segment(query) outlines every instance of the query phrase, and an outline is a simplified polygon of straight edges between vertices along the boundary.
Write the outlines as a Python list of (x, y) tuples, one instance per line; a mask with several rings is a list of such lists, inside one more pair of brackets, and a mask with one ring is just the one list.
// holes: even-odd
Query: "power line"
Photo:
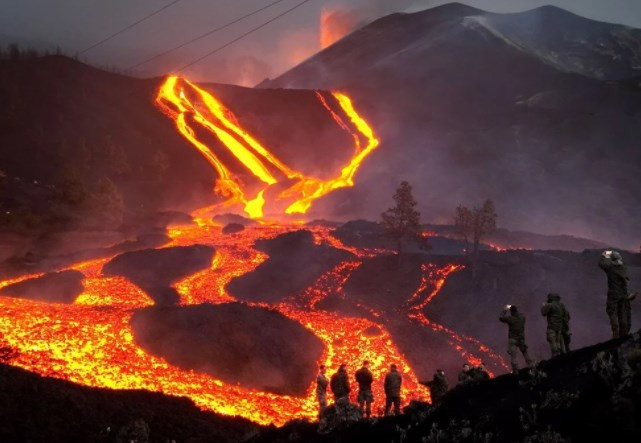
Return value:
[(245, 33), (225, 44), (216, 48), (202, 56), (187, 64), (180, 67), (176, 71), (181, 71), (197, 63), (219, 51), (246, 37), (256, 31), (257, 31), (298, 8), (311, 1), (312, 0), (304, 0), (280, 14), (258, 26)]
[(126, 68), (127, 72), (149, 62), (161, 57), (169, 53), (188, 45), (222, 30), (247, 18), (265, 10), (286, 0), (276, 0), (264, 6), (245, 15), (212, 30), (208, 31), (189, 40), (163, 52), (157, 54), (141, 62)]
[(80, 55), (104, 43), (121, 34), (143, 22), (149, 19), (157, 14), (179, 2), (180, 0), (173, 0), (172, 2), (154, 11), (146, 16), (118, 31), (105, 38), (81, 51), (80, 50)]

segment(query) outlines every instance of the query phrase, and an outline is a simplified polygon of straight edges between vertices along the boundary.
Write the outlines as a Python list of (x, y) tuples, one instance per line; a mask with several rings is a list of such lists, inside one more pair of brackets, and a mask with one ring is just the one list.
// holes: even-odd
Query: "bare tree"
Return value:
[(412, 188), (407, 181), (403, 181), (397, 189), (393, 197), (396, 204), (395, 206), (382, 213), (382, 226), (384, 227), (386, 236), (392, 239), (396, 244), (399, 261), (401, 256), (403, 243), (405, 240), (416, 241), (423, 247), (427, 246), (423, 241), (422, 232), (420, 224), (420, 214), (415, 208), (417, 204), (412, 194)]
[[(487, 235), (496, 229), (496, 222), (497, 216), (494, 203), (488, 199), (480, 207), (476, 207), (472, 209), (462, 206), (457, 206), (454, 220), (454, 224), (459, 235), (463, 238), (465, 245), (466, 253), (471, 256), (473, 267), (477, 263), (479, 247), (481, 240)], [(470, 241), (473, 246), (470, 251)]]

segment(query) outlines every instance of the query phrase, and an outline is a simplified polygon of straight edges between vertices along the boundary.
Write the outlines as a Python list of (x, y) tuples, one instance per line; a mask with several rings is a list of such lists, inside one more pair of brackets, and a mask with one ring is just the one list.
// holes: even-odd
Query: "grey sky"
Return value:
[[(395, 11), (417, 10), (449, 2), (445, 0), (312, 0), (287, 16), (189, 69), (184, 73), (198, 80), (218, 81), (250, 85), (266, 76), (276, 75), (318, 51), (320, 38), (319, 24), (322, 11), (340, 9), (354, 11), (362, 23)], [(59, 46), (64, 52), (72, 54), (85, 48), (166, 4), (172, 0), (0, 0), (0, 45), (12, 42), (40, 48)], [(84, 58), (92, 64), (113, 66), (124, 69), (164, 50), (267, 4), (274, 0), (182, 0), (149, 20), (85, 54)], [(554, 4), (586, 17), (641, 28), (641, 0), (467, 0), (462, 3), (497, 12), (516, 12), (547, 4)], [(225, 43), (298, 3), (301, 0), (286, 0), (281, 3), (225, 30), (139, 68), (137, 75), (159, 75), (190, 61)]]

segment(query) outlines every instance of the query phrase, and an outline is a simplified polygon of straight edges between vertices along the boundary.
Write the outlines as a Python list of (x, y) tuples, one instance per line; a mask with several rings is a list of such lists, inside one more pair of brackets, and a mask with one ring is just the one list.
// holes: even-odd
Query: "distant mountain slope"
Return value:
[(589, 20), (553, 6), (545, 6), (529, 11), (516, 14), (487, 14), (469, 17), (466, 23), (470, 26), (479, 26), (484, 28), (518, 48), (559, 69), (605, 80), (619, 80), (641, 75), (641, 30), (623, 26)]
[[(343, 39), (279, 77), (259, 86), (265, 88), (339, 88), (353, 95), (378, 132), (383, 143), (360, 171), (356, 187), (325, 199), (320, 209), (338, 216), (378, 217), (401, 179), (407, 179), (414, 185), (426, 222), (447, 223), (458, 203), (474, 204), (486, 197), (493, 198), (498, 206), (501, 226), (549, 234), (571, 234), (637, 249), (640, 240), (636, 220), (641, 220), (641, 77), (633, 79), (640, 54), (641, 31), (584, 19), (557, 8), (542, 8), (519, 14), (494, 15), (456, 3), (413, 14), (395, 14), (379, 19)], [(605, 82), (592, 77), (627, 80)]]

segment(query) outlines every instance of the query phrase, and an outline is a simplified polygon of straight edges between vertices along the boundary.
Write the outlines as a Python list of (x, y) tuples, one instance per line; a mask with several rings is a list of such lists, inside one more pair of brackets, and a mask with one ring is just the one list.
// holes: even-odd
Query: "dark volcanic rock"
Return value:
[(396, 255), (384, 255), (365, 260), (350, 276), (344, 286), (344, 290), (349, 300), (367, 303), (371, 307), (387, 309), (401, 307), (420, 286), (422, 273), (421, 265), (426, 259), (420, 255), (407, 255), (403, 254), (400, 264)]
[[(353, 220), (345, 223), (332, 231), (332, 235), (337, 238), (345, 245), (363, 248), (374, 248), (391, 250), (395, 250), (396, 246), (385, 234), (384, 228), (378, 223), (366, 220)], [(461, 255), (464, 251), (464, 243), (460, 240), (452, 238), (447, 238), (439, 236), (432, 236), (427, 239), (430, 254), (453, 255)], [(423, 253), (426, 249), (421, 249), (421, 245), (416, 242), (406, 242), (403, 246), (405, 252), (412, 253)], [(481, 247), (487, 249), (487, 247), (483, 246)]]
[(332, 232), (332, 235), (337, 238), (342, 242), (347, 245), (358, 247), (379, 248), (390, 248), (392, 244), (384, 235), (384, 228), (378, 223), (365, 220), (349, 221), (339, 227)]
[(350, 403), (344, 404), (339, 404), (335, 403), (327, 407), (323, 412), (319, 421), (318, 432), (322, 434), (325, 433), (325, 434), (344, 426), (357, 422), (363, 418), (363, 415), (358, 406)]
[(323, 227), (336, 228), (342, 225), (342, 223), (329, 220), (321, 219), (315, 219), (305, 223), (306, 226), (319, 226)]
[(241, 232), (245, 229), (245, 225), (238, 223), (230, 223), (228, 224), (222, 228), (222, 233), (225, 234), (231, 234)]
[(246, 387), (293, 395), (303, 395), (315, 373), (317, 362), (323, 350), (320, 340), (299, 324), (274, 311), (233, 303), (221, 305), (203, 305), (183, 307), (154, 307), (139, 311), (133, 316), (132, 321), (136, 342), (152, 353), (161, 356), (174, 365), (207, 373), (230, 383), (239, 383)]
[(227, 290), (236, 297), (245, 300), (265, 302), (275, 302), (287, 296), (293, 295), (309, 286), (325, 272), (330, 270), (343, 261), (348, 260), (354, 257), (351, 253), (325, 245), (315, 245), (312, 233), (303, 229), (281, 235), (273, 239), (256, 241), (255, 247), (268, 254), (269, 258), (252, 272), (232, 280), (227, 286)]
[[(566, 250), (577, 252), (581, 252), (586, 249), (595, 249), (608, 247), (609, 245), (590, 239), (565, 235), (546, 235), (523, 231), (515, 231), (502, 228), (499, 228), (482, 239), (482, 242), (506, 249)], [(460, 237), (454, 225), (444, 225), (426, 224), (425, 228), (444, 239), (456, 239)], [(458, 254), (463, 251), (463, 242), (459, 240), (450, 240), (459, 242)], [(434, 241), (430, 238), (433, 248), (432, 253), (440, 248), (436, 247)], [(493, 249), (484, 245), (480, 245), (484, 249)]]
[(116, 442), (118, 435), (122, 435), (138, 421), (137, 427), (143, 427), (141, 420), (148, 426), (150, 442), (210, 442), (231, 443), (245, 440), (258, 432), (259, 426), (247, 420), (234, 417), (226, 417), (199, 409), (191, 400), (183, 397), (173, 397), (145, 391), (101, 389), (82, 386), (67, 381), (40, 376), (15, 367), (0, 364), (0, 442)]
[(210, 266), (215, 252), (213, 247), (202, 245), (193, 245), (191, 246), (162, 248), (128, 252), (115, 257), (104, 266), (102, 271), (104, 275), (114, 275), (126, 277), (139, 286), (160, 305), (166, 305), (175, 304), (179, 299), (179, 295), (170, 285), (175, 282)]
[(26, 280), (0, 289), (0, 295), (50, 302), (72, 304), (76, 298), (84, 289), (82, 283), (84, 276), (81, 272), (72, 270), (58, 272), (45, 274), (40, 277)]
[(215, 215), (212, 219), (217, 222), (225, 225), (232, 224), (239, 224), (245, 226), (252, 226), (257, 225), (257, 221), (235, 214), (228, 213), (226, 214)]

